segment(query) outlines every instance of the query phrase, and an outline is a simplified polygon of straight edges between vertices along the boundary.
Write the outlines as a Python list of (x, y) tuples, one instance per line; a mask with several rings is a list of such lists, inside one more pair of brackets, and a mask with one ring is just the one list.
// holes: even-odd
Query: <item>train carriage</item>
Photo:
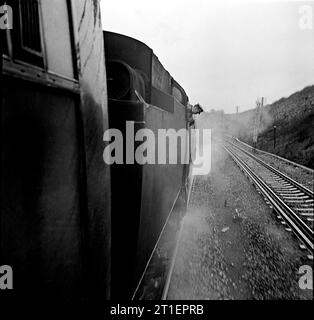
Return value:
[(10, 265), (14, 273), (14, 290), (9, 294), (24, 299), (45, 299), (49, 296), (52, 300), (102, 299), (110, 297), (110, 169), (102, 160), (103, 145), (102, 138), (103, 132), (108, 126), (106, 73), (99, 1), (83, 0), (8, 0), (4, 2), (13, 8), (13, 29), (7, 30), (1, 44), (3, 71), (1, 77), (1, 237), (0, 265)]

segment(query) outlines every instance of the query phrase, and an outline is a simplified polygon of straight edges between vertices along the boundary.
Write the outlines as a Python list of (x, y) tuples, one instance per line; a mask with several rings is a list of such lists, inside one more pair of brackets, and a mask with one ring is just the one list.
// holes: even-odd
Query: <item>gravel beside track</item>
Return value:
[(313, 299), (313, 290), (300, 290), (298, 283), (300, 276), (297, 272), (302, 265), (314, 265), (306, 258), (306, 253), (299, 248), (297, 239), (290, 233), (276, 220), (275, 215), (243, 174), (219, 144), (214, 143), (212, 147), (212, 170), (208, 176), (196, 176), (194, 182), (187, 214), (184, 218), (176, 260), (167, 298), (172, 299)]

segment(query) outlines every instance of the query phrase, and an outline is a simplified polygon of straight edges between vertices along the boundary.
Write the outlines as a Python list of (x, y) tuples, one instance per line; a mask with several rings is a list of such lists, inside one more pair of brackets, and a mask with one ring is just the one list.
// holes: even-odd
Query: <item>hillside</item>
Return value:
[[(286, 98), (282, 98), (274, 103), (267, 105), (262, 109), (257, 148), (276, 154), (309, 167), (314, 168), (314, 86), (310, 86)], [(252, 136), (256, 113), (255, 108), (247, 111), (236, 114), (224, 114), (218, 111), (216, 112), (205, 113), (199, 117), (198, 121), (200, 125), (223, 131), (227, 133), (238, 137), (247, 143), (252, 144)], [(274, 126), (276, 126), (276, 145), (274, 148)]]

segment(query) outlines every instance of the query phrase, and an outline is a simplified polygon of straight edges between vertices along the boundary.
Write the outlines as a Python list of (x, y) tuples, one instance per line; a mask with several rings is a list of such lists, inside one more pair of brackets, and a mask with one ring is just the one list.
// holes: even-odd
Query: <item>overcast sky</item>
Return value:
[(164, 66), (170, 73), (184, 88), (189, 96), (191, 103), (199, 102), (207, 109), (223, 109), (226, 113), (235, 112), (235, 106), (239, 106), (241, 111), (254, 107), (256, 98), (262, 96), (266, 96), (266, 103), (270, 103), (314, 83), (314, 29), (301, 29), (299, 20), (305, 17), (299, 10), (305, 5), (312, 9), (314, 18), (314, 2), (243, 1), (175, 0), (101, 0), (103, 29), (128, 35), (142, 41), (152, 48)]

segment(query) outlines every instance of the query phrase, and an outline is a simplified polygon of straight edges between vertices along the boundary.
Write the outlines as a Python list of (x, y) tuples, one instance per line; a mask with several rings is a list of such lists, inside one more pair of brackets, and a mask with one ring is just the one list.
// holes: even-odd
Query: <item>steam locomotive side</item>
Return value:
[[(187, 118), (188, 97), (183, 89), (164, 68), (150, 48), (135, 39), (112, 33), (102, 31), (99, 1), (85, 0), (8, 0), (4, 3), (13, 8), (14, 28), (1, 32), (1, 142), (1, 204), (0, 265), (10, 265), (14, 273), (14, 290), (5, 292), (15, 299), (101, 302), (111, 298), (131, 298), (163, 227), (178, 198), (184, 198), (189, 172), (189, 163), (180, 161), (169, 163), (167, 154), (165, 163), (131, 163), (124, 154), (123, 163), (107, 164), (104, 160), (104, 132), (115, 128), (122, 132), (125, 144), (134, 143), (134, 149), (140, 141), (128, 141), (126, 123), (132, 124), (135, 136), (141, 129), (148, 129), (157, 137), (159, 129), (188, 129)], [(189, 158), (190, 149), (188, 144), (178, 144), (176, 153)], [(158, 139), (154, 143), (157, 151)]]
[[(123, 35), (104, 31), (109, 105), (109, 121), (110, 127), (118, 129), (123, 132), (124, 150), (130, 143), (126, 129), (126, 122), (134, 123), (134, 135), (144, 129), (148, 129), (154, 136), (154, 141), (146, 141), (147, 147), (155, 150), (154, 163), (140, 163), (129, 164), (125, 155), (123, 164), (113, 164), (111, 173), (112, 209), (112, 291), (113, 297), (119, 297), (130, 298), (132, 295), (164, 225), (177, 199), (185, 196), (185, 187), (188, 180), (189, 147), (188, 143), (170, 145), (164, 163), (160, 163), (157, 155), (160, 151), (160, 143), (168, 144), (160, 141), (159, 130), (174, 130), (178, 132), (183, 129), (181, 138), (187, 142), (189, 138), (187, 119), (187, 110), (188, 98), (184, 90), (164, 68), (151, 48), (141, 42)], [(169, 156), (172, 148), (176, 148), (177, 158), (171, 163)], [(187, 162), (181, 161), (180, 155), (186, 158)]]

